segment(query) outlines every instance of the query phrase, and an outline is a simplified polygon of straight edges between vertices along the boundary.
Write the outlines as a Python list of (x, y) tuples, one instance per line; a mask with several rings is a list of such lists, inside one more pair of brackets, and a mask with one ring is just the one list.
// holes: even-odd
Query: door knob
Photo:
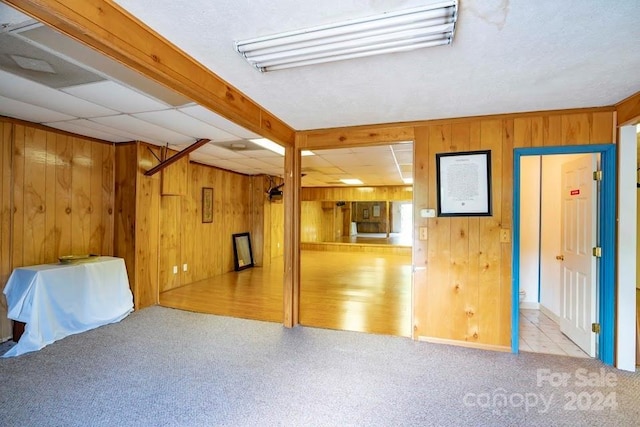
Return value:
[(562, 255), (558, 255), (555, 257), (556, 259), (557, 260), (563, 261), (564, 260), (564, 256)]

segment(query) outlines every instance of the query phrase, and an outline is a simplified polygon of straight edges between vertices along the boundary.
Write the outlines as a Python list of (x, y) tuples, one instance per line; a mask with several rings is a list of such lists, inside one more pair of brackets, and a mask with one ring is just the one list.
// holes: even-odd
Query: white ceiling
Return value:
[[(172, 0), (116, 0), (122, 6), (296, 130), (512, 112), (611, 105), (640, 90), (640, 33), (638, 0), (625, 0), (612, 3), (593, 0), (552, 1), (462, 0), (453, 45), (265, 73), (256, 71), (232, 48), (235, 40), (413, 7), (431, 1), (261, 0), (191, 0), (188, 5)], [(45, 50), (72, 63), (56, 76), (0, 66), (0, 114), (49, 125), (59, 129), (116, 142), (136, 139), (180, 149), (202, 137), (213, 141), (190, 155), (193, 160), (244, 173), (283, 175), (283, 158), (246, 141), (256, 135), (134, 73), (43, 27), (8, 36)], [(336, 185), (339, 178), (358, 178), (368, 185), (402, 184), (401, 178), (412, 176), (412, 144), (392, 146), (318, 151), (315, 156), (303, 157), (303, 186)], [(0, 32), (28, 19), (4, 4), (0, 4)], [(247, 150), (229, 150), (230, 144), (242, 140)], [(81, 74), (88, 69), (94, 77)]]

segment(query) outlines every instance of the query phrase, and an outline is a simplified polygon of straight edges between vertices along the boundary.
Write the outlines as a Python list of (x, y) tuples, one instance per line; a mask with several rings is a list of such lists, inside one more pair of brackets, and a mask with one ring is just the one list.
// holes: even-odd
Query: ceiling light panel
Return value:
[(77, 97), (123, 113), (133, 113), (167, 109), (168, 105), (161, 103), (112, 81), (104, 81), (63, 88), (62, 90), (67, 93)]
[(2, 96), (0, 96), (0, 115), (6, 116), (37, 123), (68, 120), (76, 118), (71, 116), (48, 109), (36, 106)]
[(177, 110), (164, 110), (162, 111), (156, 111), (133, 114), (133, 116), (145, 121), (174, 131), (179, 133), (197, 138), (206, 138), (215, 141), (231, 141), (239, 139), (233, 135)]
[(99, 130), (93, 129), (80, 125), (75, 121), (60, 121), (62, 122), (44, 123), (44, 124), (51, 127), (65, 131), (99, 139), (112, 142), (123, 142), (130, 141), (130, 139)]
[(93, 117), (117, 114), (117, 111), (106, 108), (48, 87), (46, 86), (1, 70), (0, 71), (0, 95), (27, 103), (77, 117)]
[(183, 112), (188, 115), (229, 133), (236, 136), (240, 139), (245, 139), (260, 138), (261, 136), (246, 129), (222, 117), (199, 105), (190, 106), (179, 108), (179, 111)]
[(184, 144), (190, 142), (195, 142), (194, 138), (171, 131), (128, 115), (113, 116), (92, 118), (91, 120), (108, 126), (125, 130), (125, 131), (141, 135), (147, 138), (143, 141), (163, 145), (166, 143), (179, 144)]
[(332, 24), (319, 26), (236, 42), (235, 48), (249, 63), (262, 72), (343, 60), (450, 44), (453, 38), (457, 16), (457, 0), (449, 0), (430, 5)]

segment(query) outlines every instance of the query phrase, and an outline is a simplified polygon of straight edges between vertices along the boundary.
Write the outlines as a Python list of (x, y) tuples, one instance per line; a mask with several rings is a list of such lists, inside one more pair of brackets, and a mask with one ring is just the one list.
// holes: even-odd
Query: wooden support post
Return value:
[[(284, 326), (293, 327), (299, 324), (300, 286), (300, 196), (301, 174), (301, 164), (300, 149), (286, 146), (285, 151), (285, 174), (284, 197), (285, 218), (284, 241), (285, 248), (284, 259), (284, 288), (283, 292), (284, 316)], [(305, 138), (296, 136), (296, 146), (299, 138)]]

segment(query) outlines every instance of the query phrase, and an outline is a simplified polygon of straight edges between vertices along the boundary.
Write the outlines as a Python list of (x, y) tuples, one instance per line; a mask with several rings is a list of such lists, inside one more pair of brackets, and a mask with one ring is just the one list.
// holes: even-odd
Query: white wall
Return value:
[(578, 154), (576, 155), (548, 155), (542, 157), (541, 209), (541, 234), (540, 265), (540, 307), (556, 317), (560, 317), (561, 293), (561, 261), (554, 258), (561, 253), (560, 227), (561, 223), (560, 215), (561, 195), (561, 164), (584, 155)]
[(519, 307), (524, 308), (538, 308), (539, 261), (540, 239), (540, 168), (541, 156), (522, 156), (520, 175), (521, 179), (520, 190), (520, 270), (519, 277), (520, 289), (526, 291), (526, 295)]
[(633, 199), (637, 195), (636, 182), (636, 172), (637, 138), (635, 126), (625, 126), (620, 128), (620, 139), (618, 143), (618, 205), (617, 283), (616, 320), (617, 324), (616, 337), (616, 368), (635, 371), (636, 329), (636, 253), (636, 230), (637, 216), (636, 212), (637, 202)]

